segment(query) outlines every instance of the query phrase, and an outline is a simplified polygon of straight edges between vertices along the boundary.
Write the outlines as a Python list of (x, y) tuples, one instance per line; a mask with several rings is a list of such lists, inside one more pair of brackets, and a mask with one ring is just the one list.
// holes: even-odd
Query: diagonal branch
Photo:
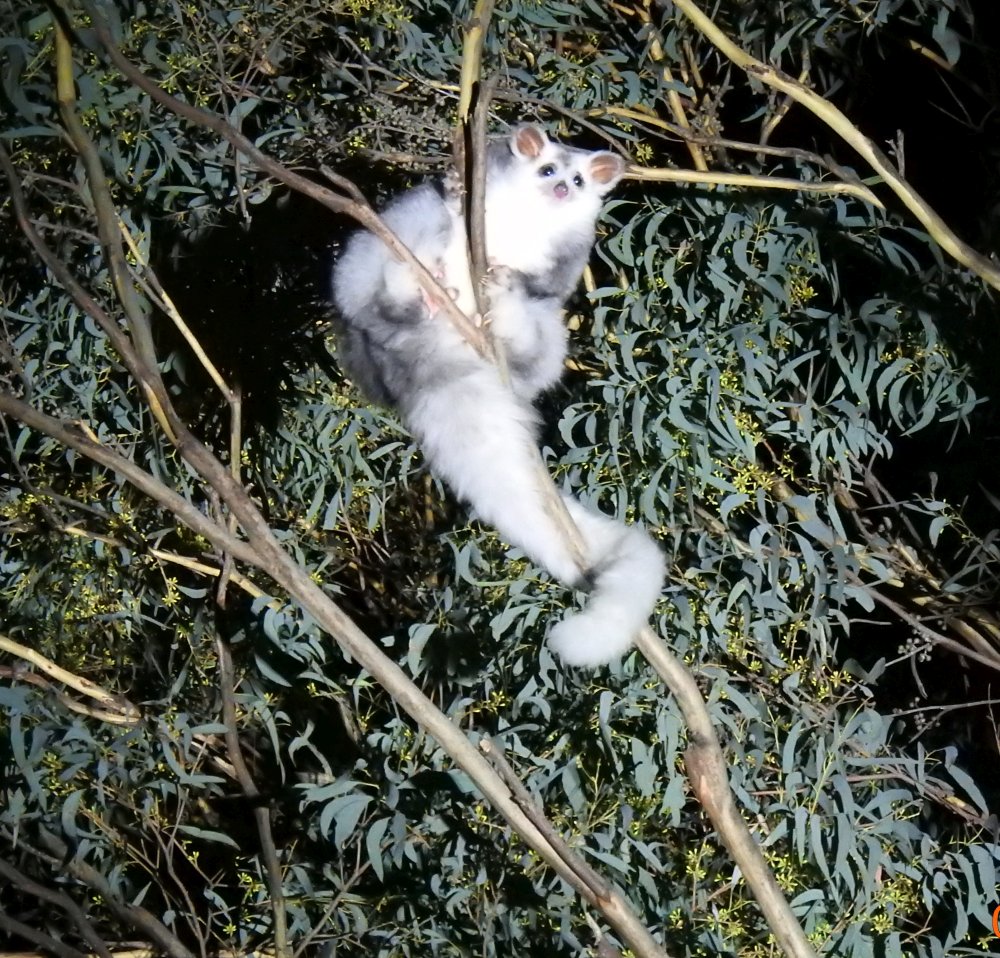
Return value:
[[(265, 571), (341, 645), (344, 651), (370, 672), (403, 709), (422, 725), (468, 774), (484, 796), (564, 880), (602, 913), (638, 956), (662, 958), (664, 952), (615, 889), (595, 891), (567, 861), (565, 857), (512, 799), (508, 788), (460, 729), (436, 708), (394, 663), (363, 634), (284, 549), (245, 490), (213, 454), (192, 435), (165, 396), (158, 396), (182, 457), (210, 485), (236, 518), (249, 541), (242, 542), (143, 471), (69, 425), (52, 419), (9, 396), (0, 396), (0, 408), (119, 472), (219, 547)], [(95, 15), (98, 35), (108, 55), (129, 79), (162, 105), (184, 117), (218, 133), (263, 170), (339, 212), (348, 213), (379, 236), (404, 259), (415, 262), (368, 207), (316, 186), (267, 157), (220, 117), (213, 116), (169, 96), (118, 52), (102, 21)], [(639, 647), (682, 701), (693, 744), (710, 756), (713, 775), (699, 775), (698, 785), (712, 784), (705, 806), (710, 812), (728, 809), (730, 822), (712, 814), (720, 833), (735, 827), (743, 843), (759, 853), (735, 808), (728, 787), (722, 753), (692, 675), (669, 652), (664, 644), (648, 629), (641, 635)], [(128, 338), (111, 322), (124, 359), (139, 383), (148, 391), (156, 372), (134, 352)], [(56, 275), (75, 282), (64, 265), (46, 260)], [(4, 167), (10, 179), (17, 180), (8, 159)], [(737, 837), (726, 842), (732, 848), (741, 846)], [(808, 950), (788, 951), (793, 955), (810, 955)], [(435, 291), (438, 285), (427, 275)]]
[[(442, 746), (522, 839), (591, 905), (598, 908), (639, 958), (664, 958), (665, 952), (616, 890), (599, 899), (551, 843), (512, 800), (508, 789), (465, 734), (424, 695), (397, 665), (371, 641), (287, 553), (252, 500), (230, 471), (188, 430), (165, 393), (158, 397), (181, 456), (212, 488), (236, 518), (248, 541), (243, 541), (125, 457), (89, 436), (82, 426), (55, 419), (8, 394), (0, 393), (0, 411), (115, 471), (219, 549), (267, 573), (336, 640), (343, 650), (376, 678), (394, 700)], [(39, 237), (24, 212), (24, 199), (15, 170), (0, 144), (0, 166), (9, 178), (17, 220), (47, 266), (85, 312), (94, 318), (116, 346), (136, 380), (145, 386), (147, 397), (158, 379), (132, 347), (132, 342), (87, 292), (78, 284), (69, 269)]]
[(285, 551), (243, 488), (237, 485), (228, 471), (202, 445), (181, 443), (189, 463), (211, 482), (237, 517), (250, 542), (234, 539), (225, 527), (207, 518), (197, 509), (142, 469), (66, 424), (32, 408), (13, 397), (0, 392), (0, 410), (123, 475), (127, 480), (219, 548), (231, 550), (235, 557), (266, 572), (337, 641), (344, 651), (374, 676), (399, 705), (424, 728), (471, 778), (485, 798), (506, 818), (512, 829), (588, 902), (599, 909), (640, 958), (664, 958), (665, 953), (618, 892), (612, 889), (606, 899), (599, 899), (511, 798), (508, 788), (465, 735), (354, 623)]
[[(99, 714), (102, 718), (108, 716), (114, 724), (135, 725), (141, 720), (141, 714), (137, 708), (123, 696), (109, 692), (87, 679), (64, 669), (37, 651), (21, 644), (7, 636), (0, 634), (0, 651), (5, 651), (33, 665), (55, 680), (69, 686), (84, 695), (98, 702), (104, 708), (76, 705), (75, 710), (81, 711), (85, 714)], [(48, 683), (44, 683), (44, 687), (50, 687)], [(24, 673), (20, 673), (22, 678), (26, 677)]]

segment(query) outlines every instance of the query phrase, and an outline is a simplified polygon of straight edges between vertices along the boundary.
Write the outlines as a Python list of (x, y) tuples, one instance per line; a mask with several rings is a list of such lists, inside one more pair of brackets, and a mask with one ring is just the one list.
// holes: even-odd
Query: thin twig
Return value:
[(259, 803), (260, 793), (245, 762), (239, 736), (238, 724), (234, 694), (235, 678), (229, 646), (221, 636), (216, 636), (218, 677), (227, 752), (243, 793), (253, 803), (254, 813), (274, 919), (273, 931), (275, 955), (279, 958), (289, 958), (291, 951), (288, 939), (286, 908), (281, 867), (273, 837), (269, 808)]
[[(73, 79), (72, 50), (61, 19), (57, 16), (55, 26), (56, 85), (60, 116), (84, 167), (97, 221), (100, 242), (118, 299), (126, 315), (133, 342), (138, 353), (150, 370), (153, 387), (158, 384), (159, 376), (150, 328), (131, 280), (117, 228), (112, 225), (116, 220), (115, 208), (97, 149), (75, 111), (75, 87)], [(158, 395), (161, 390), (143, 384), (152, 413), (170, 435), (163, 415)]]
[(847, 182), (808, 182), (787, 178), (762, 175), (718, 172), (703, 172), (666, 168), (651, 168), (632, 165), (626, 170), (626, 177), (637, 180), (735, 186), (756, 189), (775, 189), (788, 191), (838, 194), (843, 193), (853, 195), (883, 210), (885, 206), (870, 189), (859, 183)]

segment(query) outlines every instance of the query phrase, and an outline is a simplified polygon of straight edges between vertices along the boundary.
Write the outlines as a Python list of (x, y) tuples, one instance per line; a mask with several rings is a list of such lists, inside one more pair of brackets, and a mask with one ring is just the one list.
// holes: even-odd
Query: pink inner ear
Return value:
[(527, 125), (519, 128), (515, 134), (515, 141), (517, 152), (526, 157), (532, 159), (537, 158), (545, 147), (546, 138), (536, 126)]
[(616, 155), (608, 153), (602, 153), (593, 158), (590, 165), (592, 177), (600, 184), (605, 184), (611, 182), (621, 176), (624, 171), (624, 164)]

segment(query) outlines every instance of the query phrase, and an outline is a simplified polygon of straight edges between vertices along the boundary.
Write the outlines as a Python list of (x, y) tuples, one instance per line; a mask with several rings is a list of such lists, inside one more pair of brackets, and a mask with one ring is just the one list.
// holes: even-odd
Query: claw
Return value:
[(444, 200), (451, 211), (457, 215), (461, 215), (462, 210), (464, 190), (461, 178), (458, 173), (454, 168), (449, 168), (443, 179)]

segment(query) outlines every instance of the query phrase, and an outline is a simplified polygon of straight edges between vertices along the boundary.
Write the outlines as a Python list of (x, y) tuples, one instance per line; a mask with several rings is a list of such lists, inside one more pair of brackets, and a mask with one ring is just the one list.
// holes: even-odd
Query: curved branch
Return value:
[(774, 189), (794, 191), (828, 193), (845, 193), (853, 195), (883, 210), (885, 206), (870, 189), (859, 183), (843, 182), (808, 182), (787, 178), (762, 175), (683, 170), (666, 168), (649, 168), (632, 165), (627, 170), (626, 175), (629, 179), (668, 182), (699, 183), (743, 187), (755, 189)]

